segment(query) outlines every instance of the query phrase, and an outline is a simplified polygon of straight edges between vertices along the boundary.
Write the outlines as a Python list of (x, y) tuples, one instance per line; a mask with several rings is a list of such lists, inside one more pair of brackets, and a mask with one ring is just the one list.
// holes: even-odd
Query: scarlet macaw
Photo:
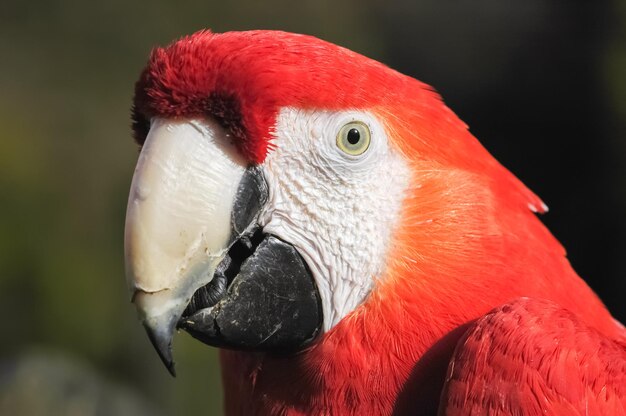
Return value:
[(626, 414), (626, 331), (570, 266), (563, 248), (535, 216), (548, 210), (544, 203), (490, 155), (429, 86), (356, 53), (309, 36), (271, 31), (216, 33), (202, 31), (154, 50), (136, 85), (132, 118), (135, 138), (142, 147), (129, 196), (125, 240), (128, 280), (142, 321), (163, 362), (173, 372), (171, 342), (176, 327), (209, 345), (220, 347), (226, 414), (292, 415), (315, 414), (349, 415), (433, 414), (448, 415)]

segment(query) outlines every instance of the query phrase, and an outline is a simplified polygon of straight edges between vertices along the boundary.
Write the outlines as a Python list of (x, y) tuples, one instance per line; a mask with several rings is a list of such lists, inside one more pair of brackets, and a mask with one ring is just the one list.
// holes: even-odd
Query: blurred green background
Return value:
[(203, 28), (219, 31), (265, 28), (312, 34), (361, 52), (435, 86), (492, 153), (546, 200), (552, 211), (543, 219), (568, 249), (571, 261), (619, 319), (626, 319), (626, 218), (626, 1), (544, 1), (504, 2), (500, 0), (426, 1), (286, 1), (127, 1), (85, 2), (66, 0), (0, 0), (0, 415), (176, 415), (221, 413), (221, 394), (216, 352), (183, 334), (175, 339), (178, 379), (171, 379), (157, 358), (136, 318), (125, 284), (123, 261), (123, 228), (127, 194), (138, 150), (130, 137), (129, 114), (133, 85), (152, 47)]

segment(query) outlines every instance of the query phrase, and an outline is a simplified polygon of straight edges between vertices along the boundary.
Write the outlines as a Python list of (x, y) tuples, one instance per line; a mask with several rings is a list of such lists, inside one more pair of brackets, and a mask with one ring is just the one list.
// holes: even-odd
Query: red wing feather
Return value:
[(601, 416), (626, 415), (626, 344), (623, 340), (612, 340), (586, 325), (572, 313), (549, 301), (522, 298), (496, 309), (479, 319), (461, 339), (450, 363), (439, 410), (440, 416), (467, 415), (594, 415)]

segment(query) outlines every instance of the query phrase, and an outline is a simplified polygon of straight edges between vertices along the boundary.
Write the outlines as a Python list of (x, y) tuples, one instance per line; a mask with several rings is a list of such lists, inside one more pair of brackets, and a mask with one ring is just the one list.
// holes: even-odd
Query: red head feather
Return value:
[(348, 50), (313, 37), (282, 32), (258, 31), (217, 34), (205, 30), (183, 38), (167, 47), (155, 49), (136, 86), (134, 108), (136, 138), (141, 143), (145, 138), (147, 121), (153, 116), (182, 117), (213, 116), (229, 128), (243, 154), (252, 162), (259, 163), (263, 161), (267, 152), (278, 111), (283, 106), (332, 109), (369, 107), (389, 101), (409, 82), (418, 82), (401, 75), (376, 62)]

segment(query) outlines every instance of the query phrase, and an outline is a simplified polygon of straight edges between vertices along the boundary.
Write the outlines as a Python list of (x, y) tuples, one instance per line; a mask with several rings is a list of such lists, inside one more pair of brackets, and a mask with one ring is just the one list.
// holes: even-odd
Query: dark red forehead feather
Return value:
[(145, 139), (147, 121), (153, 116), (172, 117), (193, 117), (207, 115), (215, 116), (230, 130), (242, 152), (253, 162), (258, 163), (264, 161), (279, 108), (287, 106), (306, 108), (332, 109), (367, 108), (394, 101), (411, 82), (411, 90), (417, 91), (416, 84), (423, 85), (390, 69), (379, 63), (348, 50), (310, 36), (273, 31), (231, 32), (220, 34), (202, 31), (177, 41), (165, 48), (155, 49), (136, 86), (134, 108), (135, 130), (139, 140)]

